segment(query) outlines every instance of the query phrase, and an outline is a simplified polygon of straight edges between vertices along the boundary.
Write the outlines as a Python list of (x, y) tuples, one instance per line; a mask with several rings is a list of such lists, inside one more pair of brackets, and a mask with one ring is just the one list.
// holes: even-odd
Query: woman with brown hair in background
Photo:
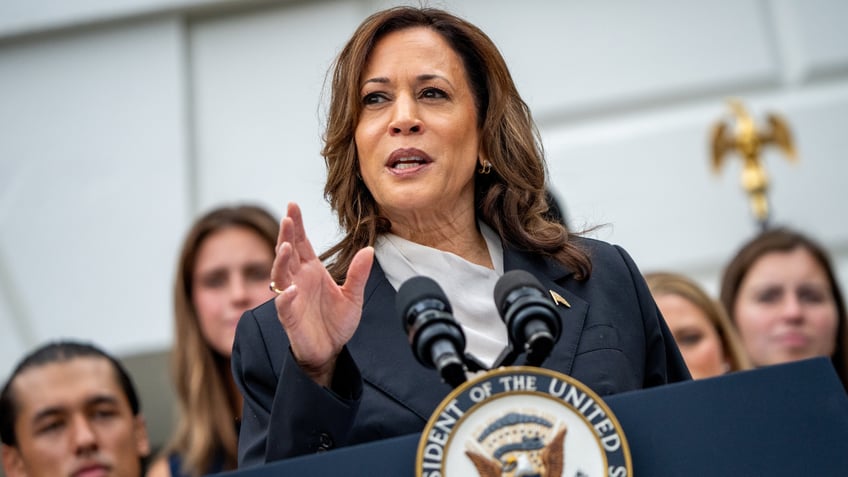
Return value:
[(694, 281), (680, 274), (664, 272), (645, 273), (645, 278), (658, 307), (670, 329), (693, 378), (699, 379), (721, 375), (727, 373), (751, 368), (750, 363), (738, 335), (721, 304), (712, 298)]
[(848, 388), (848, 334), (845, 303), (827, 251), (812, 239), (797, 231), (783, 227), (766, 230), (743, 245), (725, 269), (721, 285), (720, 298), (740, 334), (744, 346), (754, 366), (767, 366), (821, 356), (829, 357), (843, 384)]
[(175, 433), (161, 455), (151, 466), (147, 477), (199, 476), (236, 468), (237, 454), (237, 428), (241, 417), (242, 399), (235, 386), (229, 366), (236, 326), (244, 311), (265, 302), (275, 295), (269, 290), (270, 273), (279, 226), (277, 220), (265, 210), (255, 206), (219, 207), (200, 217), (189, 231), (184, 241), (178, 264), (174, 290), (175, 334), (171, 364), (180, 413)]

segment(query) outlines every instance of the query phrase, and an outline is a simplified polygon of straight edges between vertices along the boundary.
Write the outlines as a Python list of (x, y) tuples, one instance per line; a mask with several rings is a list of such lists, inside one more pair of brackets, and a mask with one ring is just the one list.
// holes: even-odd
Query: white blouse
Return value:
[(452, 308), (454, 316), (460, 324), (466, 336), (466, 351), (487, 367), (491, 366), (508, 344), (507, 330), (497, 311), (493, 296), (495, 283), (503, 273), (503, 249), (499, 238), (493, 230), (483, 223), (478, 223), (486, 242), (494, 270), (469, 262), (454, 254), (411, 242), (393, 234), (384, 234), (378, 237), (375, 246), (375, 255), (392, 286), (397, 290), (407, 279), (421, 275), (429, 277), (436, 281), (445, 292)]

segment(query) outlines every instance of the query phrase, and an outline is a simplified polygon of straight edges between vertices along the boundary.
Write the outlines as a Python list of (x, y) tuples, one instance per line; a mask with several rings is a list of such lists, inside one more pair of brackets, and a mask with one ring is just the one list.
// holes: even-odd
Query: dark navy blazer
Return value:
[[(273, 300), (245, 313), (239, 322), (232, 357), (234, 378), (245, 399), (239, 439), (239, 467), (246, 467), (331, 448), (420, 432), (439, 403), (451, 390), (434, 370), (425, 368), (415, 360), (399, 317), (395, 313), (395, 291), (375, 259), (365, 290), (362, 318), (356, 332), (339, 357), (331, 390), (319, 386), (302, 372), (290, 352), (287, 336), (278, 320)], [(570, 270), (551, 260), (504, 246), (504, 270), (523, 269), (537, 277), (544, 287), (562, 295), (572, 307), (557, 306), (563, 324), (561, 337), (543, 366), (574, 377), (602, 396), (689, 379), (690, 375), (637, 267), (622, 248), (592, 239), (573, 238), (589, 254), (593, 265), (590, 279), (576, 282)]]

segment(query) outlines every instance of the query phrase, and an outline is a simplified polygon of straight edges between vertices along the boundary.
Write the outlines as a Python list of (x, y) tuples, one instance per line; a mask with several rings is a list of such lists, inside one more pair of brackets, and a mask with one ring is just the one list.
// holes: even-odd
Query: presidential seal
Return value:
[(446, 397), (434, 412), (421, 435), (416, 457), (416, 477), (510, 476), (515, 477), (621, 477), (632, 476), (631, 456), (626, 439), (617, 420), (605, 403), (590, 389), (579, 381), (560, 373), (537, 367), (506, 367), (484, 373), (458, 387)]

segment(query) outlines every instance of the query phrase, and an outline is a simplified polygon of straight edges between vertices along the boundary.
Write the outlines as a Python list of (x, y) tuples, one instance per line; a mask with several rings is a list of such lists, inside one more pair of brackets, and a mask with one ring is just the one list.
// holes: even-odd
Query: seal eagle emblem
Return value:
[(431, 416), (420, 438), (416, 459), (416, 477), (463, 477), (477, 475), (481, 477), (624, 477), (632, 475), (632, 463), (626, 439), (617, 420), (605, 403), (588, 387), (569, 376), (543, 368), (518, 366), (501, 368), (483, 373), (459, 386), (444, 399)]
[(479, 432), (477, 439), (469, 445), (466, 454), (473, 463), (481, 477), (502, 477), (562, 475), (564, 441), (567, 430), (566, 425), (556, 426), (554, 418), (538, 415), (532, 410), (521, 412), (510, 412), (494, 421)]

